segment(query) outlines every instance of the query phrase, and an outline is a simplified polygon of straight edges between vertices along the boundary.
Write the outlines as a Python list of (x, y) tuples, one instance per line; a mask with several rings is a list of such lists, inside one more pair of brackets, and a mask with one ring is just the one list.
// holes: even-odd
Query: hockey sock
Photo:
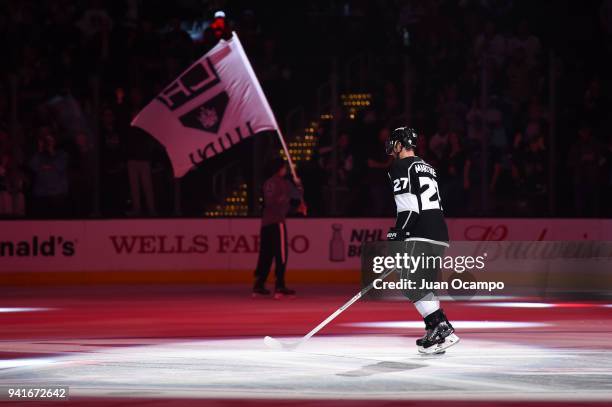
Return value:
[(435, 294), (429, 293), (424, 297), (420, 300), (414, 303), (416, 308), (423, 318), (427, 318), (426, 317), (440, 309), (440, 303)]

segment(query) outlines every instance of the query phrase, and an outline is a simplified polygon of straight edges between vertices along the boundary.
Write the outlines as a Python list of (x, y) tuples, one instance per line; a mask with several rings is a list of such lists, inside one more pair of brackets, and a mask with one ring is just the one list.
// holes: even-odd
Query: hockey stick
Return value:
[[(306, 342), (339, 315), (373, 288), (375, 280), (364, 288), (347, 302), (298, 341), (293, 343), (282, 343), (278, 340), (268, 336), (264, 337), (264, 342), (267, 347), (277, 350), (292, 350), (297, 348)], [(384, 280), (389, 275), (396, 270), (396, 267), (385, 272), (379, 279)]]

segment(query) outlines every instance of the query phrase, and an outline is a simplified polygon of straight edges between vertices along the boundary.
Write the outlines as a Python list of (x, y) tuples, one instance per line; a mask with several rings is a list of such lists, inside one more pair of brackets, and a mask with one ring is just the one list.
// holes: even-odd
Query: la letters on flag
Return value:
[(197, 164), (230, 148), (244, 139), (261, 131), (278, 129), (275, 118), (238, 38), (235, 32), (230, 40), (222, 40), (212, 49), (192, 65), (168, 86), (135, 117), (131, 124), (141, 128), (157, 139), (166, 149), (170, 159), (175, 177), (181, 177)]

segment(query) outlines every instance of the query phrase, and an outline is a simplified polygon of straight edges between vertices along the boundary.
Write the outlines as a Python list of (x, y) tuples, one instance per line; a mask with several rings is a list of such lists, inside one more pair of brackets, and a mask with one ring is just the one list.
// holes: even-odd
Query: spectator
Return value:
[(221, 11), (215, 11), (214, 18), (209, 27), (204, 31), (203, 46), (205, 52), (209, 50), (215, 46), (221, 39), (227, 39), (231, 38), (231, 29), (229, 24), (226, 18), (225, 12)]
[(528, 21), (524, 19), (519, 22), (516, 32), (516, 35), (509, 39), (508, 44), (508, 54), (512, 55), (516, 49), (522, 49), (525, 56), (526, 64), (531, 68), (535, 68), (538, 64), (541, 51), (541, 43), (538, 37), (530, 33)]
[(497, 98), (492, 98), (492, 102), (485, 114), (485, 119), (489, 132), (489, 148), (499, 151), (507, 150), (509, 145), (506, 130), (504, 124), (504, 117), (502, 111), (497, 107)]
[(425, 17), (427, 13), (426, 6), (424, 2), (418, 1), (408, 1), (399, 3), (400, 7), (398, 15), (398, 23), (402, 26), (413, 26), (417, 24)]
[(368, 215), (375, 217), (389, 216), (393, 213), (392, 206), (392, 202), (389, 198), (391, 195), (389, 191), (390, 185), (389, 186), (388, 170), (392, 163), (393, 158), (385, 153), (385, 144), (390, 135), (389, 131), (386, 127), (379, 130), (376, 141), (369, 152), (367, 160), (367, 169), (366, 182), (368, 190), (368, 200), (369, 204), (367, 210)]
[(353, 161), (353, 157), (351, 149), (351, 143), (349, 133), (343, 132), (339, 135), (338, 142), (338, 179), (339, 185), (344, 186), (348, 186), (351, 181), (351, 176), (354, 166)]
[(431, 156), (428, 146), (427, 140), (425, 134), (421, 133), (417, 138), (416, 156), (417, 156), (423, 159), (428, 162), (432, 161), (428, 158)]
[(599, 78), (592, 78), (589, 82), (584, 93), (583, 98), (581, 117), (587, 122), (598, 128), (605, 116), (609, 113), (604, 98), (601, 82)]
[(84, 16), (77, 24), (83, 33), (81, 48), (80, 52), (83, 54), (83, 62), (90, 64), (89, 70), (97, 70), (101, 64), (106, 63), (110, 54), (110, 37), (113, 27), (113, 22), (104, 8), (99, 6), (97, 0), (90, 9), (86, 11)]
[(22, 172), (18, 169), (16, 165), (13, 165), (10, 169), (8, 173), (8, 182), (9, 192), (12, 198), (12, 216), (17, 217), (25, 217), (25, 201), (24, 190), (25, 178)]
[(241, 41), (245, 46), (248, 49), (250, 45), (258, 41), (261, 30), (261, 26), (253, 9), (248, 8), (248, 9), (243, 10), (239, 18), (238, 26), (238, 30), (240, 34)]
[(182, 62), (187, 62), (191, 59), (193, 51), (192, 47), (193, 43), (191, 38), (188, 33), (181, 28), (181, 22), (179, 16), (175, 16), (170, 19), (169, 26), (169, 31), (164, 35), (163, 39), (162, 48), (164, 55), (176, 58)]
[(476, 37), (474, 44), (474, 52), (477, 59), (482, 63), (483, 59), (487, 58), (491, 60), (497, 69), (503, 65), (506, 54), (507, 42), (503, 35), (497, 32), (497, 28), (495, 23), (491, 21), (486, 21), (483, 32)]
[(349, 182), (350, 175), (353, 169), (353, 156), (351, 151), (350, 138), (349, 134), (346, 132), (341, 132), (338, 137), (337, 146), (337, 165), (334, 169), (333, 156), (333, 146), (324, 146), (319, 149), (321, 166), (325, 169), (328, 174), (328, 180), (331, 180), (331, 175), (334, 171), (338, 171), (338, 186), (346, 187)]
[(102, 210), (105, 215), (116, 217), (124, 214), (125, 210), (127, 188), (126, 177), (127, 175), (124, 146), (121, 138), (121, 133), (118, 128), (115, 114), (111, 108), (108, 107), (103, 110), (102, 115), (100, 132), (101, 182), (101, 188)]
[(453, 84), (446, 89), (446, 97), (441, 109), (440, 114), (447, 120), (450, 132), (463, 132), (465, 128), (467, 108), (458, 98), (457, 91), (457, 86)]
[(189, 65), (193, 58), (193, 43), (191, 38), (188, 33), (181, 28), (181, 23), (179, 18), (176, 16), (170, 19), (169, 30), (163, 37), (162, 42), (162, 55), (166, 55), (166, 75), (168, 80), (172, 80), (178, 76), (185, 67)]
[(324, 193), (322, 186), (322, 182), (326, 179), (328, 175), (320, 165), (316, 149), (311, 160), (304, 162), (300, 167), (300, 175), (304, 188), (304, 200), (308, 207), (308, 214), (311, 216), (321, 216), (326, 215)]
[(324, 147), (320, 149), (322, 165), (326, 172), (329, 185), (333, 187), (332, 183), (333, 179), (333, 172), (337, 172), (336, 207), (336, 211), (344, 214), (349, 206), (351, 201), (355, 198), (355, 188), (353, 188), (353, 182), (352, 175), (354, 166), (353, 159), (353, 154), (351, 150), (350, 135), (344, 131), (339, 134), (337, 144), (337, 159), (336, 166), (334, 166), (333, 151), (332, 147)]
[(606, 180), (606, 187), (604, 201), (604, 207), (608, 209), (603, 216), (612, 217), (612, 136), (609, 136), (607, 149), (605, 153), (606, 155), (606, 170), (604, 175)]
[(255, 68), (258, 73), (258, 78), (261, 82), (264, 89), (269, 98), (270, 102), (280, 107), (279, 114), (286, 113), (286, 103), (283, 102), (287, 96), (286, 93), (292, 87), (283, 86), (284, 76), (286, 73), (281, 63), (283, 59), (279, 59), (277, 55), (277, 44), (274, 39), (270, 38), (263, 41), (263, 52), (261, 56), (255, 60)]
[(2, 130), (2, 124), (0, 121), (0, 216), (24, 216), (25, 214), (23, 187), (23, 176), (21, 172), (18, 168), (17, 160), (14, 153), (15, 147), (10, 141), (8, 133)]
[(472, 105), (466, 116), (467, 128), (467, 135), (469, 140), (482, 140), (484, 137), (484, 118), (483, 113), (480, 107), (480, 104), (477, 98), (473, 98)]
[(9, 172), (10, 158), (9, 153), (5, 147), (5, 141), (8, 137), (5, 132), (0, 131), (0, 217), (10, 215), (13, 213), (12, 197), (9, 191)]
[(401, 112), (401, 101), (396, 85), (392, 82), (389, 81), (384, 84), (383, 93), (383, 109), (381, 113), (381, 118), (384, 120), (390, 121), (397, 117)]
[(544, 138), (540, 132), (533, 128), (526, 132), (525, 137), (520, 133), (516, 135), (514, 144), (516, 151), (513, 158), (514, 165), (513, 172), (513, 176), (520, 188), (520, 198), (518, 208), (520, 212), (526, 215), (537, 216), (542, 216), (545, 212), (548, 187), (548, 158), (545, 146)]
[(464, 170), (463, 187), (466, 194), (466, 214), (469, 216), (481, 216), (484, 214), (483, 201), (483, 174), (489, 170), (489, 167), (483, 158), (482, 149), (482, 139), (477, 139), (473, 138), (468, 140), (468, 147)]
[[(154, 191), (153, 187), (151, 161), (153, 154), (154, 145), (150, 135), (138, 128), (129, 126), (126, 132), (126, 156), (132, 206), (131, 210), (128, 212), (128, 216), (142, 216), (142, 209), (141, 194), (144, 194), (144, 199), (147, 211), (150, 216), (157, 216)], [(137, 86), (130, 90), (130, 100), (128, 111), (130, 119), (136, 115), (144, 105), (141, 91)]]
[(68, 169), (68, 157), (65, 151), (56, 148), (56, 140), (49, 127), (44, 126), (39, 129), (37, 141), (37, 150), (30, 160), (29, 167), (33, 174), (34, 179), (32, 191), (32, 207), (33, 215), (37, 217), (64, 217), (68, 214), (67, 199), (69, 189), (67, 169)]
[(154, 29), (153, 22), (149, 19), (144, 19), (140, 21), (140, 26), (132, 45), (130, 56), (133, 60), (129, 67), (132, 71), (131, 76), (136, 83), (155, 83), (160, 77), (160, 68), (161, 64), (160, 53), (160, 39), (158, 34)]
[(464, 187), (467, 175), (465, 169), (466, 155), (461, 143), (459, 136), (455, 133), (450, 133), (448, 138), (449, 144), (449, 148), (448, 152), (441, 163), (443, 165), (439, 169), (439, 179), (442, 181), (440, 186), (444, 209), (445, 213), (450, 216), (457, 216), (463, 214), (462, 209), (464, 206), (465, 200)]
[(431, 164), (437, 167), (442, 166), (442, 161), (448, 149), (449, 145), (449, 136), (453, 133), (449, 127), (449, 121), (443, 116), (438, 123), (438, 131), (430, 138), (429, 143), (429, 149), (432, 154), (431, 160), (437, 164)]
[(131, 211), (128, 212), (128, 216), (142, 216), (142, 205), (141, 198), (143, 193), (146, 207), (149, 216), (157, 216), (152, 179), (151, 161), (152, 149), (150, 136), (140, 129), (135, 127), (130, 127), (127, 132), (126, 144), (127, 164), (132, 206)]
[(603, 150), (597, 141), (593, 138), (591, 126), (587, 124), (583, 124), (578, 131), (578, 141), (571, 147), (568, 161), (568, 165), (570, 169), (574, 193), (574, 202), (576, 215), (581, 216), (599, 216), (599, 211), (600, 192), (601, 182), (600, 171), (605, 159), (602, 154)]
[[(556, 118), (557, 155), (564, 157), (576, 135), (565, 133), (569, 123), (586, 122), (592, 126), (591, 144), (598, 136), (610, 135), (609, 59), (612, 48), (612, 0), (583, 4), (579, 18), (572, 19), (572, 35), (565, 35), (567, 24), (538, 24), (537, 35), (531, 31), (527, 19), (550, 14), (550, 5), (540, 2), (521, 6), (515, 0), (464, 0), (457, 2), (411, 0), (381, 8), (374, 4), (331, 4), (309, 2), (297, 12), (309, 10), (315, 15), (343, 16), (330, 23), (320, 18), (299, 20), (290, 5), (278, 5), (273, 11), (288, 18), (269, 18), (266, 7), (255, 4), (236, 12), (239, 35), (277, 117), (282, 118), (298, 104), (311, 111), (309, 94), (329, 78), (329, 66), (312, 57), (339, 56), (338, 74), (349, 81), (340, 81), (342, 93), (365, 92), (373, 94), (373, 105), (348, 117), (348, 105), (333, 113), (325, 108), (320, 112), (340, 117), (337, 128), (354, 137), (347, 150), (340, 146), (338, 168), (332, 168), (329, 157), (317, 158), (298, 164), (305, 182), (312, 186), (305, 191), (313, 213), (326, 216), (321, 185), (329, 185), (330, 173), (337, 170), (339, 185), (351, 187), (350, 177), (365, 181), (362, 195), (371, 194), (369, 180), (373, 172), (387, 173), (385, 169), (370, 167), (376, 154), (366, 136), (377, 133), (377, 120), (395, 121), (400, 114), (408, 113), (414, 126), (433, 137), (419, 138), (418, 155), (440, 163), (440, 172), (446, 171), (445, 188), (453, 190), (460, 180), (450, 174), (465, 155), (463, 188), (481, 202), (483, 192), (492, 189), (500, 203), (503, 180), (510, 189), (520, 185), (521, 202), (541, 202), (548, 171), (546, 137), (551, 119)], [(135, 89), (100, 113), (101, 199), (106, 215), (124, 215), (131, 192), (133, 214), (165, 212), (165, 178), (156, 176), (154, 143), (149, 136), (129, 127), (129, 122), (148, 97), (154, 95), (190, 63), (204, 26), (207, 49), (231, 35), (230, 20), (220, 11), (204, 22), (196, 2), (181, 2), (181, 13), (194, 16), (188, 35), (172, 4), (151, 8), (141, 1), (113, 2), (94, 0), (83, 3), (70, 0), (58, 2), (9, 2), (0, 16), (0, 41), (5, 51), (0, 73), (0, 131), (16, 130), (12, 137), (16, 144), (4, 153), (2, 189), (12, 196), (14, 211), (23, 206), (24, 177), (19, 174), (21, 134), (32, 133), (31, 126), (47, 123), (55, 130), (56, 142), (67, 153), (70, 202), (77, 202), (78, 213), (86, 213), (89, 199), (92, 132), (88, 130), (93, 109), (92, 75), (98, 78), (101, 107), (110, 102), (114, 88), (147, 89), (145, 98)], [(17, 75), (17, 124), (10, 112), (7, 74)], [(549, 91), (543, 87), (554, 82), (556, 115), (549, 115), (538, 99)], [(550, 72), (562, 80), (549, 81), (542, 39), (556, 56)], [(487, 109), (478, 105), (482, 93), (504, 95), (497, 103), (489, 103)], [(519, 128), (520, 140), (513, 150), (507, 137)], [(598, 165), (601, 194), (608, 178), (602, 165)], [(361, 195), (352, 214), (360, 214), (366, 197)], [(207, 183), (209, 171), (189, 175)], [(523, 212), (528, 215), (540, 211), (532, 205), (524, 205)], [(291, 36), (293, 32), (309, 32), (304, 39)], [(444, 118), (448, 132), (435, 127)], [(475, 202), (471, 214), (484, 214)], [(593, 213), (590, 201), (580, 211)], [(353, 58), (358, 52), (366, 51), (368, 58)], [(563, 203), (561, 187), (554, 198)], [(304, 117), (304, 126), (310, 126), (311, 117)], [(506, 38), (502, 28), (514, 31)], [(127, 158), (133, 165), (128, 177)], [(446, 210), (452, 211), (453, 204), (447, 200)], [(128, 99), (140, 99), (129, 107)], [(484, 143), (488, 154), (480, 156)], [(481, 89), (484, 74), (487, 90)]]
[(538, 122), (540, 126), (544, 126), (548, 124), (549, 117), (548, 112), (545, 107), (543, 107), (538, 98), (534, 97), (531, 101), (528, 108), (527, 113), (527, 120), (532, 121)]
[(506, 70), (507, 87), (506, 92), (507, 96), (512, 102), (515, 113), (519, 112), (521, 109), (532, 96), (534, 90), (538, 87), (533, 74), (533, 70), (526, 61), (526, 57), (524, 49), (519, 47), (514, 49), (510, 59), (510, 63)]
[(81, 218), (85, 218), (92, 215), (93, 203), (93, 185), (92, 181), (94, 178), (94, 161), (92, 147), (89, 142), (85, 132), (79, 132), (70, 143), (66, 145), (69, 155), (69, 199), (72, 210), (72, 215)]
[(62, 138), (57, 140), (60, 145), (64, 145), (68, 143), (74, 143), (78, 135), (86, 138), (84, 141), (88, 146), (92, 144), (93, 135), (89, 128), (87, 118), (83, 111), (79, 102), (72, 93), (70, 87), (66, 87), (44, 104), (44, 108), (49, 116), (61, 131)]
[(84, 13), (76, 25), (83, 33), (86, 36), (92, 36), (108, 27), (112, 28), (113, 22), (106, 9), (102, 5), (100, 0), (94, 0), (90, 2), (90, 6)]
[(492, 170), (489, 185), (490, 196), (492, 199), (491, 207), (494, 213), (500, 216), (509, 216), (511, 213), (511, 203), (515, 189), (514, 181), (513, 177), (512, 156), (508, 148), (496, 148), (491, 150)]

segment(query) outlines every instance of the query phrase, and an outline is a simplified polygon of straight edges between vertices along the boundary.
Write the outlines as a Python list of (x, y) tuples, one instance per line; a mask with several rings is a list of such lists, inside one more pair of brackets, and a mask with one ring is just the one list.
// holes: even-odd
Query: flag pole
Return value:
[[(288, 162), (293, 180), (296, 186), (301, 192), (303, 194), (303, 186), (300, 179), (297, 175), (294, 164), (292, 159), (281, 131), (277, 123), (277, 133)], [(302, 196), (299, 207), (298, 207), (297, 211), (307, 217), (307, 207), (304, 200), (303, 196)]]
[(288, 149), (282, 133), (280, 129), (278, 127), (277, 129), (277, 133), (289, 165), (292, 177), (295, 183), (300, 187), (301, 187), (301, 181), (297, 175), (295, 170), (295, 166)]

